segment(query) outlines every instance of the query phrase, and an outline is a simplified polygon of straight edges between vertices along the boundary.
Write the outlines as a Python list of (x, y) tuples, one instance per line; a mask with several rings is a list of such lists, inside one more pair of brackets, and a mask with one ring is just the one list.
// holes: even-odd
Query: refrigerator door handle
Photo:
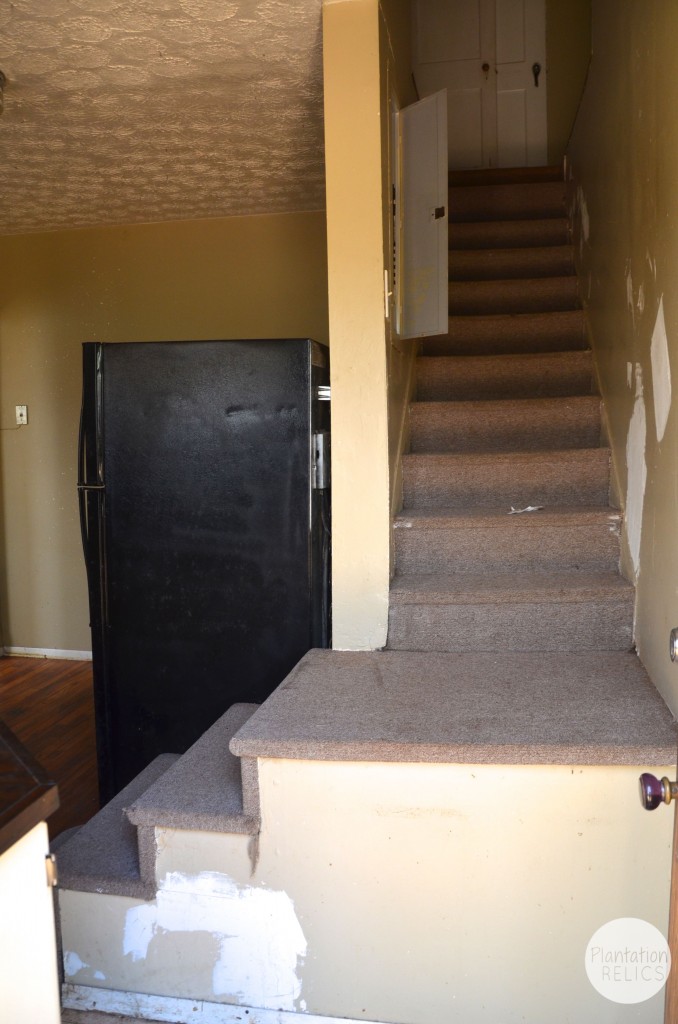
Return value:
[(107, 579), (103, 546), (105, 495), (106, 488), (103, 480), (103, 468), (100, 463), (100, 419), (101, 377), (102, 373), (100, 345), (85, 345), (83, 357), (83, 374), (84, 382), (78, 438), (78, 480), (77, 485), (81, 533), (90, 597), (90, 608), (93, 630), (100, 623), (105, 627), (108, 623)]

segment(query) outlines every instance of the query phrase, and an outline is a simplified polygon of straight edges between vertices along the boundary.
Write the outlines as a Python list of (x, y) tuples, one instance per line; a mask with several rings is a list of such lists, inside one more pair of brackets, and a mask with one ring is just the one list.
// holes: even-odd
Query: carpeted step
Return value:
[(508, 516), (506, 508), (489, 510), (473, 509), (432, 513), (402, 514), (394, 519), (395, 563), (398, 576), (479, 572), (540, 572), (567, 571), (579, 572), (616, 571), (619, 565), (619, 536), (622, 514), (604, 507), (546, 508), (537, 512)]
[[(571, 653), (567, 658), (544, 658), (540, 653), (456, 654), (413, 652), (312, 650), (304, 657), (233, 742), (239, 756), (329, 761), (464, 764), (604, 765), (673, 764), (676, 754), (676, 725), (669, 710), (634, 652)], [(526, 865), (534, 855), (535, 836), (528, 834), (522, 857)], [(582, 808), (583, 816), (598, 810)]]
[(579, 350), (588, 348), (584, 311), (578, 310), (508, 315), (456, 316), (448, 318), (448, 334), (422, 339), (422, 351), (425, 356), (480, 355)]
[(155, 878), (155, 827), (199, 831), (253, 834), (258, 833), (260, 820), (257, 769), (253, 761), (242, 762), (228, 751), (230, 740), (254, 713), (259, 704), (234, 704), (168, 771), (132, 803), (127, 804), (126, 817), (137, 828), (141, 876), (150, 882)]
[(599, 396), (588, 396), (487, 401), (417, 402), (410, 406), (410, 451), (415, 452), (498, 452), (597, 447), (601, 442), (601, 401)]
[(497, 652), (518, 651), (567, 652), (629, 650), (632, 644), (634, 588), (617, 573), (511, 573), (459, 574), (452, 576), (396, 576), (390, 593), (388, 649), (460, 652)]
[(572, 245), (536, 246), (525, 248), (509, 248), (474, 250), (466, 249), (454, 249), (449, 252), (448, 270), (449, 280), (458, 281), (502, 280), (522, 278), (532, 279), (543, 277), (553, 277), (573, 275), (575, 271)]
[(596, 392), (592, 354), (587, 350), (573, 352), (531, 353), (496, 356), (430, 356), (418, 358), (416, 364), (416, 399), (421, 402), (523, 398), (541, 398), (590, 394)]
[(569, 224), (566, 218), (555, 218), (503, 221), (487, 221), (456, 223), (450, 223), (448, 231), (449, 245), (450, 249), (469, 250), (488, 248), (517, 248), (535, 246), (557, 246), (569, 244), (571, 239)]
[(565, 199), (565, 183), (561, 181), (452, 187), (448, 190), (449, 220), (455, 222), (542, 219), (566, 216)]
[(551, 181), (564, 181), (563, 169), (561, 165), (539, 166), (500, 168), (460, 169), (448, 171), (448, 185), (453, 186), (476, 186)]
[(137, 831), (125, 816), (124, 809), (136, 800), (177, 761), (179, 755), (166, 754), (158, 757), (127, 786), (58, 849), (57, 856), (59, 887), (63, 889), (147, 898), (154, 894), (141, 875), (138, 856)]
[(477, 315), (559, 311), (579, 308), (580, 302), (578, 281), (576, 276), (561, 276), (557, 277), (461, 281), (450, 281), (448, 285), (448, 307), (450, 315)]
[(406, 513), (412, 510), (436, 510), (477, 506), (490, 509), (500, 506), (523, 508), (529, 505), (606, 505), (609, 499), (610, 451), (606, 448), (545, 452), (521, 452), (490, 454), (407, 454), (402, 458), (404, 508)]

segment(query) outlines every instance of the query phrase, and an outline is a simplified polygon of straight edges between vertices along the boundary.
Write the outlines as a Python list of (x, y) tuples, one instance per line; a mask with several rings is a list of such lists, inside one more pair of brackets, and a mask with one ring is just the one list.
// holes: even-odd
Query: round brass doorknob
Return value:
[(639, 778), (641, 804), (645, 810), (654, 810), (662, 803), (670, 804), (672, 800), (678, 798), (678, 782), (671, 782), (666, 776), (660, 780), (650, 773), (643, 773)]

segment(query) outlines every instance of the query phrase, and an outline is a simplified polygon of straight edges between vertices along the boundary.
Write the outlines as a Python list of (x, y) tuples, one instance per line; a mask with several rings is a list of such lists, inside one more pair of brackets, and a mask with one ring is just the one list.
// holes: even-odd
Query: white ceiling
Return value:
[(0, 118), (0, 234), (112, 224), (320, 209), (324, 207), (321, 18), (321, 0), (0, 0), (0, 68), (7, 77), (4, 112)]

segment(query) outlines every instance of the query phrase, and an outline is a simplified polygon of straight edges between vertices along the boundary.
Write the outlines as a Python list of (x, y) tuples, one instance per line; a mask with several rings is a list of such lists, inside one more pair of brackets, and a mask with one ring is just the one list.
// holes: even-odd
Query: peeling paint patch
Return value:
[(129, 910), (126, 916), (123, 940), (123, 956), (131, 955), (133, 962), (145, 959), (150, 941), (154, 934), (157, 915), (156, 906), (143, 904)]
[(660, 301), (652, 337), (651, 348), (652, 379), (657, 441), (662, 442), (670, 410), (672, 396), (671, 377), (668, 346), (662, 296)]
[(80, 971), (89, 967), (89, 965), (83, 962), (76, 952), (68, 951), (64, 953), (63, 961), (64, 963), (64, 972), (67, 977), (73, 977)]
[(647, 473), (645, 456), (646, 438), (646, 418), (643, 394), (642, 367), (636, 363), (635, 372), (636, 387), (634, 408), (629, 427), (626, 446), (626, 458), (628, 474), (626, 504), (626, 518), (627, 538), (635, 575), (638, 575), (644, 501)]
[[(627, 306), (630, 313), (633, 325), (635, 328), (636, 312), (636, 304), (634, 294), (634, 289), (631, 266), (631, 260), (627, 258), (626, 265), (626, 290)], [(629, 381), (629, 387), (632, 387), (632, 363), (627, 364), (627, 373)]]
[(630, 389), (633, 384), (633, 365), (631, 362), (627, 362), (627, 385)]
[(644, 311), (645, 305), (645, 300), (644, 285), (642, 282), (638, 290), (638, 296), (636, 304), (639, 313), (641, 316)]
[(291, 899), (285, 892), (248, 886), (240, 887), (228, 876), (215, 872), (203, 872), (194, 876), (172, 871), (163, 881), (155, 903), (132, 908), (127, 913), (124, 938), (124, 953), (135, 959), (145, 959), (152, 941), (161, 942), (163, 934), (206, 932), (214, 936), (219, 943), (219, 955), (212, 967), (212, 985), (215, 996), (229, 995), (237, 998), (241, 1004), (268, 1009), (293, 1010), (301, 992), (301, 982), (297, 974), (299, 960), (307, 954), (307, 944)]
[(582, 232), (582, 236), (585, 243), (588, 243), (590, 232), (590, 222), (587, 204), (583, 190), (580, 185), (578, 192), (578, 203), (580, 214)]
[(657, 273), (657, 269), (656, 260), (652, 256), (648, 248), (646, 251), (646, 260), (649, 266), (655, 280), (656, 282)]

